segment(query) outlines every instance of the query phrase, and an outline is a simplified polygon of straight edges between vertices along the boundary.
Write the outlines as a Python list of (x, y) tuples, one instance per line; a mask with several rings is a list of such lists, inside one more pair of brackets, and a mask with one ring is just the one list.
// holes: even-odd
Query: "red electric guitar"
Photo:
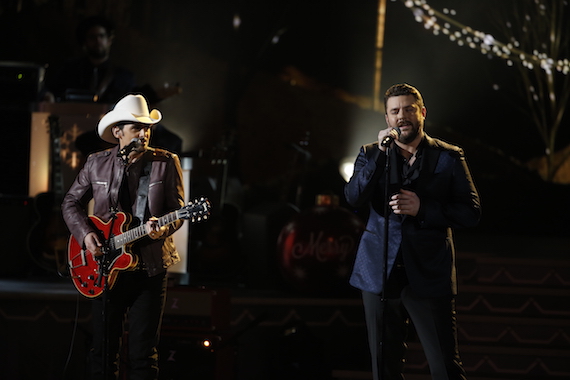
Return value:
[[(101, 233), (101, 237), (107, 242), (103, 248), (105, 254), (96, 258), (89, 250), (84, 250), (74, 237), (70, 237), (68, 247), (68, 260), (71, 277), (75, 286), (80, 293), (89, 298), (95, 298), (102, 294), (106, 283), (108, 290), (112, 288), (120, 271), (132, 269), (138, 265), (138, 257), (130, 253), (131, 244), (141, 238), (148, 235), (144, 224), (129, 230), (127, 229), (131, 219), (130, 215), (119, 211), (112, 220), (105, 222), (95, 216), (90, 216), (90, 220)], [(178, 210), (158, 218), (158, 227), (169, 225), (181, 219), (190, 219), (192, 223), (207, 219), (210, 213), (210, 202), (203, 198), (190, 203)]]

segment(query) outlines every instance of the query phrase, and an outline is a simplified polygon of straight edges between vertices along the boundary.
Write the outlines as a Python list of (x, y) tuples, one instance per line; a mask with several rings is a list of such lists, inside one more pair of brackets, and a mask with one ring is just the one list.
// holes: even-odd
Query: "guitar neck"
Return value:
[[(116, 250), (120, 247), (131, 243), (147, 235), (148, 235), (145, 223), (139, 226), (125, 232), (119, 235), (114, 236), (111, 240), (111, 244)], [(162, 227), (173, 223), (180, 219), (178, 215), (178, 211), (174, 211), (159, 218), (157, 222), (159, 227)]]

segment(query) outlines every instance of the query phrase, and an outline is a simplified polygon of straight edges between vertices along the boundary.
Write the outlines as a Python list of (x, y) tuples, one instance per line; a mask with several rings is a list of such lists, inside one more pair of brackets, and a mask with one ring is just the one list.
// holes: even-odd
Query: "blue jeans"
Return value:
[[(156, 380), (158, 376), (158, 354), (157, 350), (160, 328), (166, 295), (166, 289), (167, 279), (166, 272), (149, 278), (145, 270), (121, 271), (114, 286), (107, 294), (108, 302), (105, 310), (103, 296), (93, 300), (92, 308), (93, 336), (93, 348), (91, 352), (91, 359), (92, 379), (102, 380), (117, 379), (119, 352), (124, 353), (128, 352), (128, 358), (121, 358), (121, 363), (125, 363), (129, 380)], [(103, 368), (103, 347), (105, 335), (104, 312), (108, 321), (107, 338), (108, 336), (107, 368)], [(121, 349), (121, 339), (125, 330), (128, 337), (125, 348)]]

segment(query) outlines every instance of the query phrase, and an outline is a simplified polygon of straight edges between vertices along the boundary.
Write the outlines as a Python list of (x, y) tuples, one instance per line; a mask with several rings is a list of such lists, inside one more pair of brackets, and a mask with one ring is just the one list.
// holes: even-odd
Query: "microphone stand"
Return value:
[(111, 218), (111, 223), (109, 231), (109, 236), (105, 239), (105, 243), (103, 247), (103, 254), (99, 260), (99, 275), (98, 282), (103, 281), (102, 306), (102, 310), (101, 315), (103, 327), (102, 342), (102, 349), (101, 353), (103, 370), (103, 378), (107, 380), (109, 373), (109, 330), (108, 305), (109, 299), (108, 294), (109, 288), (108, 284), (110, 261), (110, 257), (111, 249), (110, 242), (112, 238), (114, 222), (115, 222), (117, 210), (113, 208), (111, 210), (112, 215)]
[(389, 236), (389, 219), (390, 215), (389, 198), (390, 172), (390, 154), (392, 143), (388, 142), (385, 146), (386, 150), (385, 151), (386, 160), (385, 165), (385, 184), (384, 207), (384, 224), (383, 259), (383, 268), (382, 275), (383, 285), (381, 294), (382, 314), (382, 324), (381, 339), (380, 343), (381, 351), (379, 370), (379, 377), (384, 379), (385, 353), (385, 344), (386, 323), (385, 319), (386, 315), (386, 306), (387, 302), (386, 293), (386, 289), (388, 278), (388, 250), (389, 246), (388, 242)]
[(105, 248), (102, 258), (99, 263), (100, 277), (101, 278), (105, 277), (103, 284), (104, 290), (103, 288), (102, 303), (103, 303), (101, 315), (103, 327), (102, 342), (102, 353), (101, 353), (103, 369), (103, 378), (107, 379), (109, 370), (108, 366), (109, 350), (108, 346), (109, 342), (109, 338), (108, 336), (109, 332), (107, 311), (108, 297), (108, 278), (107, 267), (108, 269), (107, 261), (108, 249)]

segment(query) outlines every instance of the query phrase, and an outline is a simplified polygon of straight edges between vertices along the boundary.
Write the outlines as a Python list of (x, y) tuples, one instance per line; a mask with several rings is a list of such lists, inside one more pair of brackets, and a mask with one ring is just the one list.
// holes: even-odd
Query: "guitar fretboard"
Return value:
[[(125, 232), (119, 235), (115, 236), (111, 239), (111, 245), (113, 249), (117, 249), (123, 246), (131, 243), (147, 235), (148, 235), (145, 223), (139, 226)], [(157, 222), (159, 227), (165, 226), (175, 222), (181, 218), (178, 215), (178, 211), (174, 211), (159, 218)]]

